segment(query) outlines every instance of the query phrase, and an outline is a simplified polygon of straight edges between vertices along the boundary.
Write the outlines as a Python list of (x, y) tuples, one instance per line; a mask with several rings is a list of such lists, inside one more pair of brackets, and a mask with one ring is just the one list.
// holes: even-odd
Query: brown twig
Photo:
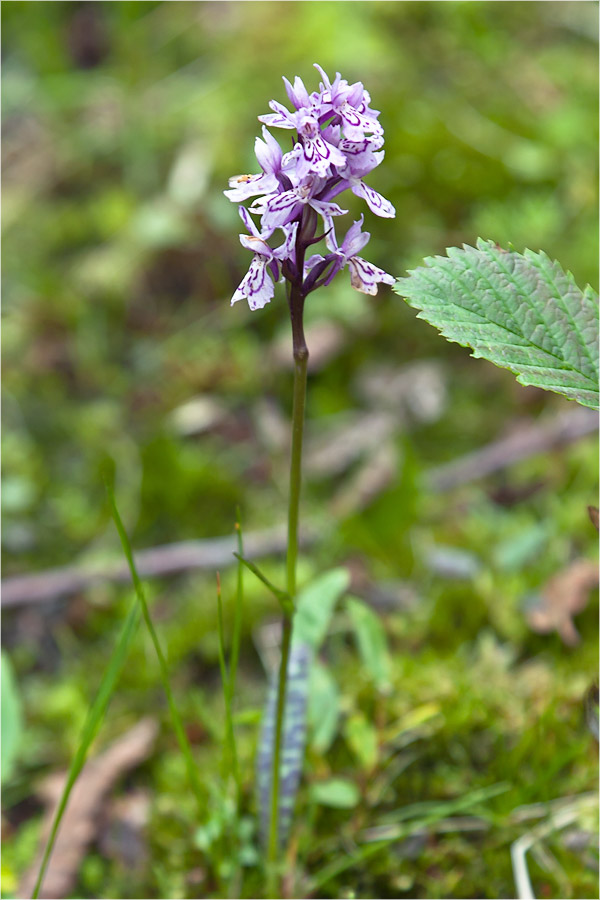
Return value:
[[(144, 718), (118, 739), (100, 755), (88, 761), (73, 789), (69, 804), (65, 812), (58, 835), (49, 867), (44, 879), (42, 896), (46, 898), (62, 898), (70, 895), (86, 849), (97, 833), (101, 819), (100, 813), (107, 795), (117, 780), (127, 772), (134, 769), (150, 755), (158, 730), (158, 724), (151, 718)], [(37, 857), (22, 878), (18, 893), (19, 897), (30, 897), (32, 893), (41, 862), (45, 844), (51, 829), (56, 805), (62, 792), (66, 775), (54, 775), (45, 786), (47, 809), (42, 829), (41, 847)]]
[(484, 477), (507, 468), (524, 459), (566, 445), (598, 430), (598, 413), (591, 409), (575, 407), (566, 411), (557, 417), (548, 421), (527, 426), (476, 451), (451, 462), (434, 468), (429, 471), (427, 480), (429, 488), (437, 492), (443, 492)]
[[(575, 407), (550, 420), (530, 425), (454, 461), (431, 469), (427, 474), (427, 486), (435, 492), (443, 492), (503, 470), (524, 459), (569, 444), (598, 430), (598, 414), (590, 409)], [(6, 608), (28, 603), (48, 601), (72, 594), (102, 582), (125, 582), (130, 580), (126, 562), (117, 561), (95, 567), (80, 565), (47, 570), (36, 574), (10, 577), (2, 581), (2, 607)], [(136, 554), (136, 561), (141, 577), (163, 576), (193, 569), (213, 570), (235, 564), (233, 554), (236, 549), (236, 537), (227, 537), (177, 543), (144, 550)], [(286, 547), (286, 530), (280, 527), (248, 534), (245, 540), (245, 555), (253, 559), (283, 553)], [(313, 530), (303, 535), (303, 546), (310, 545), (317, 537)]]
[[(99, 583), (114, 582), (129, 582), (130, 576), (126, 561), (117, 561), (96, 566), (70, 566), (47, 570), (34, 574), (10, 577), (2, 580), (2, 608), (12, 607), (27, 603), (47, 601), (79, 592)], [(176, 543), (143, 550), (135, 554), (136, 564), (141, 577), (165, 576), (193, 569), (209, 569), (224, 568), (237, 562), (233, 555), (237, 547), (237, 537), (233, 535), (225, 537)], [(278, 527), (270, 529), (244, 535), (245, 551), (249, 557), (255, 559), (284, 552), (286, 548), (286, 528)], [(310, 544), (315, 538), (315, 533), (306, 531), (303, 536), (303, 545)]]

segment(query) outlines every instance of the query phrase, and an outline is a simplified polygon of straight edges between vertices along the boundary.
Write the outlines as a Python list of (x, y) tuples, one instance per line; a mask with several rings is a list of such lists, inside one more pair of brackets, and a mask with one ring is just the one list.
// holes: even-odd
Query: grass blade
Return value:
[[(231, 671), (228, 675), (225, 654), (225, 644), (220, 576), (217, 571), (218, 635), (218, 652), (225, 704), (226, 728), (226, 744), (236, 783), (238, 806), (241, 792), (241, 781), (233, 723), (232, 709), (231, 678)], [(227, 773), (226, 757), (224, 757), (223, 775)]]
[(205, 806), (202, 787), (193, 758), (192, 753), (170, 686), (167, 664), (151, 619), (143, 587), (137, 572), (130, 543), (117, 508), (112, 488), (107, 481), (107, 490), (112, 514), (130, 570), (135, 590), (144, 620), (147, 627), (158, 658), (161, 679), (166, 696), (175, 732), (180, 748), (185, 760), (189, 779), (199, 807), (199, 811), (202, 815)]
[(387, 847), (393, 841), (391, 840), (383, 840), (376, 843), (362, 846), (358, 848), (354, 853), (346, 854), (325, 865), (312, 876), (310, 880), (311, 891), (314, 893), (319, 890), (331, 880), (344, 872), (348, 869), (365, 861), (372, 856)]
[(276, 586), (264, 575), (256, 565), (242, 556), (241, 554), (234, 552), (234, 556), (256, 576), (272, 593), (281, 605), (283, 612), (287, 615), (293, 615), (294, 611), (294, 604), (289, 594)]
[(233, 705), (233, 699), (235, 695), (235, 690), (241, 642), (243, 603), (244, 599), (243, 582), (243, 573), (244, 567), (240, 557), (244, 557), (243, 538), (239, 506), (236, 511), (236, 529), (238, 559), (236, 592), (232, 641), (229, 682), (230, 701)]
[(90, 709), (81, 735), (80, 742), (70, 767), (65, 785), (56, 811), (32, 896), (33, 900), (39, 897), (39, 893), (71, 791), (85, 763), (90, 746), (98, 732), (103, 720), (106, 710), (127, 657), (140, 617), (140, 610), (138, 604), (134, 603), (126, 619), (117, 643), (104, 674), (97, 694)]

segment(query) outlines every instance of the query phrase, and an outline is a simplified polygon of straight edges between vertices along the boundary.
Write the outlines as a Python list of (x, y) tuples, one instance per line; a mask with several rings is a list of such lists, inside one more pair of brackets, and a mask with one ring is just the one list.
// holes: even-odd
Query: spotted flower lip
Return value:
[[(232, 304), (245, 297), (252, 309), (261, 308), (274, 297), (274, 283), (283, 278), (293, 283), (303, 296), (328, 283), (345, 267), (349, 267), (352, 286), (364, 293), (375, 294), (379, 283), (393, 284), (394, 278), (357, 255), (369, 240), (369, 233), (362, 231), (363, 216), (350, 227), (340, 247), (335, 236), (334, 221), (347, 212), (334, 199), (347, 190), (364, 200), (374, 214), (383, 218), (393, 218), (396, 210), (389, 201), (362, 180), (384, 160), (384, 140), (379, 111), (372, 109), (370, 95), (361, 82), (350, 83), (337, 73), (333, 82), (319, 65), (314, 64), (321, 77), (319, 90), (310, 93), (302, 79), (297, 75), (292, 82), (284, 77), (283, 81), (291, 109), (275, 100), (269, 103), (271, 112), (257, 117), (262, 124), (262, 138), (256, 138), (255, 151), (261, 171), (256, 174), (235, 176), (224, 193), (232, 202), (241, 203), (252, 200), (248, 209), (240, 205), (240, 213), (249, 234), (239, 236), (242, 245), (253, 253), (250, 269), (233, 295)], [(293, 132), (293, 149), (285, 153), (269, 130), (275, 128)], [(324, 255), (314, 254), (305, 262), (306, 250), (324, 237), (329, 252)], [(283, 232), (283, 242), (274, 250), (270, 243), (277, 231)], [(260, 217), (260, 230), (254, 222), (252, 216)]]
[(361, 231), (364, 217), (361, 215), (360, 219), (354, 222), (346, 234), (340, 248), (337, 244), (333, 230), (328, 234), (326, 241), (328, 248), (338, 257), (340, 268), (349, 267), (351, 278), (351, 285), (360, 292), (371, 295), (377, 295), (379, 283), (394, 284), (395, 278), (357, 255), (366, 245), (370, 238), (370, 233)]

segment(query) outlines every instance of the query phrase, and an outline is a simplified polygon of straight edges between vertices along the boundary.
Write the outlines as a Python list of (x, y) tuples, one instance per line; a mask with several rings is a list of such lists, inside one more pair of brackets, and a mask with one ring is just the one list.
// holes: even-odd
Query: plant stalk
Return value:
[[(295, 285), (291, 288), (289, 300), (293, 337), (294, 373), (290, 483), (288, 511), (288, 540), (286, 562), (286, 589), (293, 603), (296, 595), (296, 571), (298, 552), (298, 531), (301, 482), (301, 467), (306, 395), (308, 352), (304, 336), (302, 318), (304, 299), (300, 287)], [(267, 868), (269, 897), (277, 897), (279, 841), (278, 825), (279, 821), (280, 765), (285, 713), (285, 704), (293, 620), (292, 615), (284, 613), (282, 625), (281, 658), (279, 667), (274, 744), (272, 759), (270, 825), (269, 827)]]

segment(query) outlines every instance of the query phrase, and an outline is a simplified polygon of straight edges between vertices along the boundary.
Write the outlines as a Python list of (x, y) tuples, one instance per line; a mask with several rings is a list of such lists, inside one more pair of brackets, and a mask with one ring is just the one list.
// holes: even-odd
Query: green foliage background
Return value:
[[(410, 2), (18, 3), (3, 4), (4, 227), (4, 575), (111, 557), (117, 549), (100, 473), (107, 460), (115, 461), (118, 502), (136, 547), (230, 533), (239, 502), (247, 531), (283, 521), (287, 470), (286, 449), (272, 449), (262, 429), (265, 405), (289, 415), (291, 376), (272, 349), (289, 330), (282, 296), (258, 315), (228, 302), (249, 261), (238, 242), (238, 212), (221, 194), (230, 174), (254, 171), (253, 140), (270, 98), (285, 100), (281, 74), (316, 83), (313, 61), (367, 85), (386, 131), (386, 161), (369, 179), (399, 211), (393, 222), (368, 217), (370, 259), (399, 276), (446, 247), (484, 238), (545, 251), (572, 271), (578, 284), (597, 283), (597, 7), (595, 3)], [(515, 807), (593, 789), (595, 751), (582, 720), (581, 698), (595, 668), (597, 621), (588, 610), (577, 622), (584, 639), (575, 653), (553, 636), (531, 635), (523, 618), (522, 599), (575, 556), (594, 554), (594, 537), (584, 509), (596, 497), (596, 441), (519, 464), (508, 474), (437, 497), (426, 489), (425, 469), (484, 445), (520, 420), (571, 408), (564, 400), (515, 385), (513, 377), (446, 343), (389, 290), (374, 299), (355, 294), (342, 276), (331, 290), (310, 298), (311, 324), (334, 321), (343, 337), (342, 348), (310, 381), (309, 435), (324, 434), (336, 417), (369, 407), (358, 382), (372, 367), (433, 360), (443, 366), (447, 403), (436, 422), (410, 421), (394, 435), (400, 465), (388, 488), (362, 511), (338, 515), (330, 507), (341, 476), (306, 479), (305, 516), (327, 525), (325, 538), (302, 561), (301, 578), (352, 560), (376, 583), (417, 597), (406, 610), (394, 605), (384, 613), (392, 660), (392, 693), (381, 696), (361, 673), (356, 652), (342, 631), (328, 645), (327, 658), (341, 690), (342, 730), (326, 752), (309, 751), (307, 782), (331, 776), (384, 785), (377, 801), (363, 800), (351, 814), (299, 798), (299, 881), (346, 852), (361, 830), (407, 804), (454, 799), (503, 781), (511, 787), (484, 804), (488, 831), (475, 837), (456, 832), (432, 837), (413, 850), (400, 843), (322, 886), (327, 896), (514, 896), (508, 846), (520, 833), (509, 816)], [(8, 821), (5, 894), (10, 895), (33, 854), (39, 819), (21, 814), (37, 774), (66, 764), (74, 748), (87, 704), (131, 592), (106, 584), (73, 601), (5, 617), (4, 633), (23, 696), (28, 733), (17, 772), (4, 794)], [(205, 834), (194, 839), (194, 810), (168, 721), (153, 659), (141, 636), (108, 719), (106, 740), (148, 710), (162, 716), (161, 744), (137, 780), (152, 791), (151, 864), (133, 874), (92, 847), (73, 896), (211, 896), (217, 888)], [(223, 711), (217, 688), (216, 610), (212, 578), (196, 575), (148, 585), (185, 715), (206, 773), (218, 771)], [(379, 747), (416, 719), (415, 760), (388, 782), (363, 763), (342, 731), (355, 718), (375, 729)], [(251, 634), (274, 610), (262, 587), (248, 583), (241, 708), (260, 708), (265, 679)], [(580, 857), (556, 841), (557, 869), (532, 871), (550, 897), (594, 896), (595, 875)], [(173, 410), (198, 395), (208, 395), (223, 412), (219, 425), (197, 436), (184, 436), (173, 426)], [(470, 574), (451, 581), (428, 564), (433, 544), (469, 553)], [(250, 811), (255, 725), (241, 731)], [(501, 492), (525, 499), (501, 503)], [(278, 580), (276, 559), (266, 569)]]

